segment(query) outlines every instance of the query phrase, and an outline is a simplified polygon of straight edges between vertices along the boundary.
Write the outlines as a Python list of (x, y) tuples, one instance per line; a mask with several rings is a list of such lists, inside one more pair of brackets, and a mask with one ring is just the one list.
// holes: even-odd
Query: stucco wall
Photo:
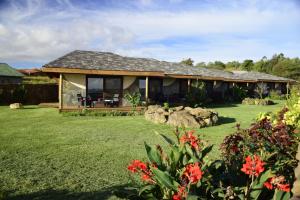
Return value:
[(64, 74), (63, 77), (63, 105), (66, 106), (77, 106), (78, 104), (77, 94), (81, 94), (84, 98), (86, 95), (86, 75), (78, 74)]

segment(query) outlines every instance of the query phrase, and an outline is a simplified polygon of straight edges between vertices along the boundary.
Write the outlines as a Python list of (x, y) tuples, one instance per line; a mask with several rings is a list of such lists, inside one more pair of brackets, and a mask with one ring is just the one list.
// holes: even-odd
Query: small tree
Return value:
[(181, 63), (186, 65), (193, 66), (194, 61), (190, 58), (186, 59), (185, 59), (181, 61)]
[(136, 107), (140, 104), (141, 98), (141, 94), (138, 92), (133, 92), (132, 94), (128, 93), (127, 92), (124, 96), (124, 98), (131, 104), (133, 112), (134, 111), (136, 111)]

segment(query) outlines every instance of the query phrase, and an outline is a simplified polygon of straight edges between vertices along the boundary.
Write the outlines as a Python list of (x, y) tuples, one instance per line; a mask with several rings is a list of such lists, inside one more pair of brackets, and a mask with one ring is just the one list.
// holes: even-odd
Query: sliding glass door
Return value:
[(122, 85), (123, 81), (122, 77), (116, 76), (87, 76), (86, 86), (87, 88), (87, 96), (91, 97), (93, 101), (97, 101), (102, 100), (106, 98), (112, 98), (113, 96), (117, 96), (121, 97), (122, 95)]

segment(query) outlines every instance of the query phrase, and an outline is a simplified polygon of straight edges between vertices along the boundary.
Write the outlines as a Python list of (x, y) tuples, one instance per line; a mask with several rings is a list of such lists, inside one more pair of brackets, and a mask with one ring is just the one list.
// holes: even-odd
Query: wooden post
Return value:
[(287, 93), (288, 94), (286, 94), (288, 98), (289, 92), (289, 83), (288, 81), (286, 85)]
[(217, 85), (217, 81), (214, 81), (213, 85), (216, 86)]
[(148, 100), (149, 96), (148, 91), (149, 93), (149, 78), (147, 75), (146, 79), (145, 83), (146, 81), (145, 90), (145, 94), (146, 106), (148, 104)]
[(188, 79), (188, 83), (187, 81), (188, 85), (188, 94), (190, 91), (191, 83), (191, 79)]
[(249, 83), (247, 81), (247, 87), (249, 87)]
[(63, 76), (64, 75), (60, 74), (59, 79), (59, 110), (60, 112), (63, 107), (63, 100), (62, 96), (63, 92)]

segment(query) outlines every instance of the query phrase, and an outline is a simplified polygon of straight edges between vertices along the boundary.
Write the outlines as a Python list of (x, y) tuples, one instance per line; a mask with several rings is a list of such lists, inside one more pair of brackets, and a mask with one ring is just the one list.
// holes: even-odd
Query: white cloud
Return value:
[[(208, 7), (189, 10), (174, 11), (152, 10), (135, 11), (123, 9), (96, 9), (90, 10), (77, 7), (67, 0), (58, 0), (60, 5), (65, 9), (48, 7), (44, 1), (28, 0), (25, 7), (13, 1), (11, 7), (0, 12), (0, 60), (17, 61), (30, 61), (47, 62), (75, 49), (87, 49), (118, 52), (124, 55), (159, 58), (176, 61), (186, 57), (191, 57), (197, 61), (221, 60), (253, 58), (257, 58), (274, 53), (287, 51), (293, 56), (299, 52), (299, 39), (291, 43), (292, 38), (285, 38), (286, 45), (268, 41), (268, 36), (279, 35), (291, 31), (300, 33), (298, 28), (292, 28), (299, 26), (300, 13), (298, 8), (290, 4), (278, 4), (278, 1), (263, 8), (253, 1), (248, 7), (242, 7), (238, 4), (226, 9), (220, 9), (213, 7)], [(203, 43), (191, 43), (194, 41), (186, 41), (181, 38), (199, 38), (206, 41)], [(160, 41), (176, 38), (174, 44), (164, 43)], [(140, 0), (141, 4), (146, 5), (154, 2), (150, 0)], [(172, 3), (180, 3), (180, 0), (168, 0)]]

